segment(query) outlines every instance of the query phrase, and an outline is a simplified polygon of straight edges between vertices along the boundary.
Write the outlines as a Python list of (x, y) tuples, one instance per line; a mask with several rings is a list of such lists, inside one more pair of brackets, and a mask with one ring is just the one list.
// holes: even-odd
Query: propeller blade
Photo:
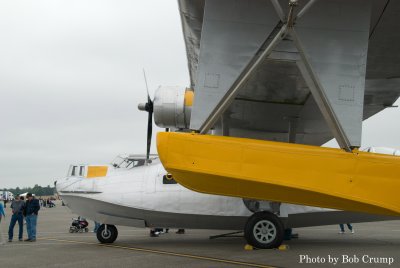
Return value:
[(143, 68), (143, 73), (146, 86), (147, 94), (147, 103), (142, 103), (138, 105), (138, 109), (143, 111), (147, 111), (148, 113), (148, 117), (147, 136), (147, 143), (146, 158), (147, 162), (149, 159), (151, 146), (152, 136), (152, 131), (153, 125), (152, 121), (153, 111), (153, 102), (150, 97), (147, 80), (146, 74), (144, 69)]
[(148, 114), (148, 120), (147, 137), (147, 150), (146, 159), (149, 160), (150, 151), (152, 138), (152, 130), (153, 126), (152, 122), (153, 106), (153, 102), (149, 103), (149, 106), (151, 106), (151, 109), (149, 109)]
[(151, 99), (149, 93), (148, 85), (146, 75), (144, 67), (143, 69), (143, 73), (146, 86), (148, 101), (149, 102), (151, 102)]

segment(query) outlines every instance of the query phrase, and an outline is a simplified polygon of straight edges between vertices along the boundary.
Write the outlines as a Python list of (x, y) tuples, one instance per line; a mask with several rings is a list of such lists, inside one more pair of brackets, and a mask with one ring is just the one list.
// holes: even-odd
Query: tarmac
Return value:
[[(36, 242), (19, 242), (15, 238), (19, 227), (15, 227), (13, 242), (8, 243), (6, 234), (11, 213), (10, 208), (6, 209), (7, 218), (0, 224), (6, 244), (0, 247), (0, 267), (145, 267), (334, 267), (400, 267), (400, 221), (395, 221), (355, 224), (355, 234), (338, 234), (339, 229), (337, 225), (303, 228), (294, 229), (294, 232), (299, 234), (299, 238), (286, 241), (287, 250), (244, 250), (246, 243), (243, 237), (225, 237), (214, 239), (208, 237), (224, 233), (217, 230), (187, 230), (184, 235), (176, 234), (174, 230), (155, 238), (149, 237), (149, 229), (141, 229), (129, 227), (117, 226), (119, 233), (117, 241), (110, 245), (103, 245), (98, 242), (94, 233), (68, 233), (69, 227), (75, 215), (67, 208), (59, 204), (54, 208), (45, 208), (40, 211), (38, 222), (38, 238)], [(89, 221), (90, 230), (93, 230), (93, 222)]]

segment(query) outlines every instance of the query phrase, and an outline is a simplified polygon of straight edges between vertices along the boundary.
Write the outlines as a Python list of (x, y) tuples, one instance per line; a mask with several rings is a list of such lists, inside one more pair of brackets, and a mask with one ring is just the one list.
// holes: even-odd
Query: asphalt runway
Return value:
[[(0, 247), (0, 267), (138, 267), (334, 267), (400, 267), (400, 221), (395, 221), (355, 224), (355, 234), (338, 234), (338, 225), (294, 229), (295, 233), (299, 233), (299, 238), (284, 242), (288, 246), (288, 250), (244, 250), (245, 240), (241, 237), (220, 238), (210, 240), (209, 236), (221, 234), (221, 231), (211, 230), (186, 230), (186, 234), (182, 235), (175, 234), (175, 229), (156, 238), (149, 237), (149, 229), (142, 229), (117, 226), (120, 235), (113, 245), (103, 245), (98, 243), (94, 233), (78, 233), (70, 234), (68, 230), (74, 215), (68, 208), (59, 205), (54, 208), (41, 209), (38, 224), (38, 239), (36, 243), (20, 242), (14, 239), (17, 234), (17, 226), (15, 229), (13, 242)], [(1, 226), (5, 241), (11, 210), (6, 208), (7, 217)], [(90, 231), (93, 227), (93, 222), (89, 221)]]

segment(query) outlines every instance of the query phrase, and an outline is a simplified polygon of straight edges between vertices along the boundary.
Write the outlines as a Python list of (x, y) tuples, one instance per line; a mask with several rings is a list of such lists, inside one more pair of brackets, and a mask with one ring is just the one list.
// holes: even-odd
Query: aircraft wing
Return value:
[[(307, 7), (307, 1), (300, 1), (293, 11), (298, 15), (293, 31), (274, 43), (291, 11), (287, 0), (281, 1), (258, 0), (252, 1), (234, 0), (209, 1), (205, 0), (178, 0), (187, 55), (191, 85), (195, 93), (191, 117), (190, 129), (206, 132), (212, 127), (216, 134), (315, 145), (320, 145), (335, 137), (343, 138), (342, 147), (359, 147), (361, 140), (361, 122), (392, 105), (400, 95), (400, 33), (395, 31), (400, 10), (400, 1), (382, 1), (344, 0), (314, 1)], [(325, 101), (319, 97), (312, 83), (313, 75), (308, 73), (302, 57), (307, 58), (320, 87), (320, 92), (325, 90)], [(261, 59), (261, 54), (269, 49), (268, 55)], [(327, 101), (330, 108), (324, 111)], [(238, 83), (240, 88), (233, 92)]]

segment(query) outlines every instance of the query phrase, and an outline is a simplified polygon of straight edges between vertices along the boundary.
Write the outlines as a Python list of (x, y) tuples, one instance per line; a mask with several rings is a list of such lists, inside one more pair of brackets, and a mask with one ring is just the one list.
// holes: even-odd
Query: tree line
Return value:
[(39, 197), (40, 196), (49, 196), (54, 195), (56, 191), (55, 187), (50, 187), (50, 185), (43, 187), (36, 184), (34, 187), (27, 187), (19, 188), (21, 187), (2, 189), (5, 191), (9, 191), (13, 193), (15, 195), (14, 196), (22, 194), (28, 192), (32, 193)]

